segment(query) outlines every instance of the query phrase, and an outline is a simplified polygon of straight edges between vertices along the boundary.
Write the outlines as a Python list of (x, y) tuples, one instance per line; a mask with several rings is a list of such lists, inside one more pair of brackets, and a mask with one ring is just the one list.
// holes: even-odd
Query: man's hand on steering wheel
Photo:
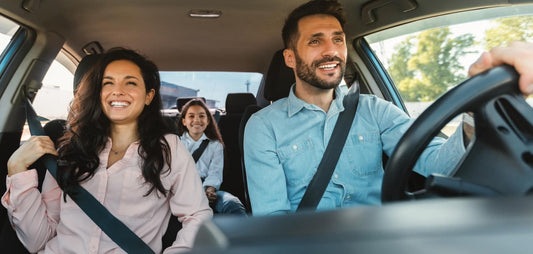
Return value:
[(533, 144), (529, 141), (533, 139), (533, 111), (521, 94), (528, 95), (533, 93), (533, 43), (516, 42), (507, 47), (494, 49), (483, 54), (469, 69), (469, 75), (476, 75), (490, 69), (486, 73), (473, 77), (447, 92), (428, 108), (412, 125), (399, 142), (386, 167), (383, 181), (382, 194), (382, 202), (417, 198), (418, 193), (409, 193), (406, 188), (408, 178), (416, 161), (426, 146), (438, 131), (455, 116), (463, 112), (475, 112), (475, 140), (450, 176), (431, 176), (426, 183), (426, 189), (440, 194), (450, 195), (523, 195), (533, 192)]
[(519, 81), (519, 87), (521, 92), (525, 95), (529, 95), (533, 94), (533, 43), (521, 42), (511, 42), (508, 47), (497, 47), (492, 49), (488, 52), (483, 53), (477, 61), (470, 66), (468, 73), (469, 76), (474, 76), (484, 71), (502, 64), (507, 64), (513, 66), (520, 76)]

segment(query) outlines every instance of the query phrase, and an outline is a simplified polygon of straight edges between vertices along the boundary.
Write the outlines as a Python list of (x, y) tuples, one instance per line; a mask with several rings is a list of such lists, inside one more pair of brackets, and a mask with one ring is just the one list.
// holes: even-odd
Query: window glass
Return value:
[[(36, 112), (41, 119), (41, 124), (44, 126), (48, 121), (56, 119), (67, 119), (69, 107), (71, 101), (73, 97), (73, 73), (63, 64), (73, 64), (62, 61), (58, 61), (58, 59), (67, 59), (61, 52), (56, 59), (52, 63), (42, 82), (42, 86), (37, 93), (33, 102), (33, 106)], [(30, 135), (27, 124), (26, 124), (21, 138), (21, 142), (29, 139)]]
[[(10, 61), (13, 54), (18, 46), (12, 46), (11, 52), (4, 52), (6, 48), (19, 28), (19, 25), (7, 19), (0, 15), (0, 50), (2, 57), (0, 60), (0, 75), (4, 72), (6, 67), (8, 66), (8, 62)], [(4, 90), (7, 82), (0, 87), (0, 95), (2, 95)]]
[[(421, 112), (441, 95), (467, 78), (467, 72), (468, 68), (482, 52), (496, 46), (504, 46), (514, 40), (533, 41), (533, 6), (520, 6), (479, 10), (465, 13), (460, 13), (428, 19), (397, 27), (371, 35), (365, 37), (374, 52), (388, 72), (401, 96), (410, 115), (416, 118)], [(444, 130), (445, 134), (449, 134), (454, 131), (460, 119), (456, 119)]]
[(14, 34), (18, 29), (19, 27), (17, 24), (1, 16), (0, 17), (0, 51), (3, 51), (6, 47)]
[(34, 100), (33, 105), (38, 115), (47, 119), (53, 120), (54, 119), (66, 119), (67, 117), (70, 103), (73, 98), (73, 74), (64, 66), (58, 61), (54, 60), (49, 69), (42, 82), (42, 86)]
[(204, 97), (209, 107), (223, 109), (225, 108), (225, 100), (228, 93), (251, 93), (256, 95), (262, 79), (262, 74), (258, 73), (228, 72), (170, 72), (166, 71), (160, 73), (162, 84), (161, 92), (163, 103), (163, 108), (171, 108), (175, 107), (177, 98), (184, 97)]

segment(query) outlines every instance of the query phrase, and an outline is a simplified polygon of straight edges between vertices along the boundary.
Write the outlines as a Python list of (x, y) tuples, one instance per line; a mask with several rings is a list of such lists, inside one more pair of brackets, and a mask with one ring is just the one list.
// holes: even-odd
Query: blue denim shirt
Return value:
[[(244, 155), (249, 193), (254, 216), (295, 211), (305, 192), (308, 185), (316, 171), (331, 135), (339, 114), (344, 110), (342, 103), (346, 90), (339, 87), (335, 89), (335, 97), (327, 113), (316, 105), (308, 104), (295, 96), (293, 86), (288, 97), (279, 100), (251, 116), (246, 126), (244, 140)], [(403, 111), (391, 103), (371, 95), (361, 94), (356, 115), (343, 150), (329, 184), (316, 210), (323, 210), (360, 205), (376, 205), (381, 203), (381, 189), (383, 174), (382, 151), (390, 156), (397, 143), (412, 121)], [(465, 151), (462, 136), (462, 127), (459, 125), (458, 131), (447, 140), (435, 138), (421, 156), (414, 169), (421, 174), (426, 176), (432, 173), (450, 174), (454, 167)]]

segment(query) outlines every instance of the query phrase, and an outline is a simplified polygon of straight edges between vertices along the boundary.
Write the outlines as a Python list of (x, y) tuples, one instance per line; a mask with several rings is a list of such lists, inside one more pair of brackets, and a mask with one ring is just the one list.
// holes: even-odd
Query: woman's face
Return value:
[(185, 112), (185, 116), (182, 120), (183, 125), (188, 129), (190, 136), (195, 137), (200, 137), (203, 133), (207, 127), (209, 123), (209, 119), (207, 113), (202, 106), (197, 105), (193, 105), (188, 108), (187, 112)]
[(142, 112), (145, 105), (149, 105), (155, 94), (154, 88), (147, 93), (144, 81), (139, 67), (131, 61), (125, 60), (117, 60), (108, 64), (104, 72), (102, 83), (101, 98), (102, 107), (105, 114), (110, 120), (112, 124), (136, 124), (139, 116)]

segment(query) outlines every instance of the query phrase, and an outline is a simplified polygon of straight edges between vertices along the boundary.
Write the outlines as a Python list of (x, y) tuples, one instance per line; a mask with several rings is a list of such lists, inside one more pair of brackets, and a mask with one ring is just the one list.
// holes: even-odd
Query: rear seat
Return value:
[(256, 99), (254, 95), (250, 93), (231, 93), (227, 95), (226, 102), (226, 114), (221, 117), (218, 124), (225, 146), (225, 155), (223, 175), (223, 181), (220, 189), (237, 196), (243, 203), (245, 199), (243, 179), (241, 164), (241, 152), (239, 148), (239, 128), (242, 117), (246, 107), (250, 105), (256, 105)]

